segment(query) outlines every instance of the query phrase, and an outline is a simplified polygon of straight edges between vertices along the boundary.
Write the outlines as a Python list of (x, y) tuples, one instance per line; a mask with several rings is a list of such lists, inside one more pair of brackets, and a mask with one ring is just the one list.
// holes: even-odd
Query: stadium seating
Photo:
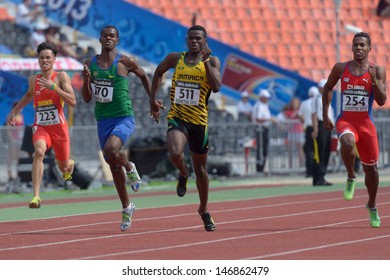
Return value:
[[(294, 0), (290, 1), (236, 0), (220, 1), (216, 0), (182, 1), (178, 3), (170, 1), (159, 1), (127, 0), (127, 1), (189, 27), (193, 13), (197, 13), (197, 23), (205, 26), (210, 36), (223, 42), (239, 48), (244, 51), (265, 59), (316, 81), (327, 76), (331, 68), (336, 61), (336, 12), (333, 0)], [(354, 0), (343, 0), (339, 12), (340, 24), (340, 61), (351, 59), (351, 43), (353, 34), (348, 32), (343, 28), (347, 24), (354, 25), (369, 33), (372, 38), (373, 46), (373, 51), (370, 56), (373, 61), (387, 67), (387, 73), (390, 73), (390, 27), (390, 21), (376, 16), (377, 0), (358, 1)], [(314, 48), (300, 48), (304, 43), (309, 43)], [(170, 9), (180, 8), (180, 13), (170, 13)], [(390, 88), (390, 80), (386, 87)]]

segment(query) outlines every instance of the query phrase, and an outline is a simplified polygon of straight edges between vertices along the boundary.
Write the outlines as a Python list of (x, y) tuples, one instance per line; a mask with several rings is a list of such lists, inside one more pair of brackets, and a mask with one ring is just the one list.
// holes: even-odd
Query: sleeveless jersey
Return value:
[(341, 108), (339, 118), (337, 119), (341, 118), (350, 122), (359, 124), (362, 120), (366, 120), (368, 118), (372, 119), (372, 107), (374, 98), (373, 93), (373, 89), (372, 82), (368, 69), (363, 75), (357, 76), (350, 72), (349, 66), (351, 62), (348, 62), (341, 76)]
[(171, 107), (168, 115), (168, 119), (176, 117), (181, 119), (186, 122), (199, 125), (207, 125), (208, 119), (208, 100), (210, 96), (211, 90), (206, 74), (206, 70), (203, 62), (200, 62), (194, 65), (187, 65), (184, 60), (187, 52), (182, 52), (175, 68), (172, 80), (172, 87), (170, 93)]
[(342, 93), (341, 112), (336, 123), (336, 132), (339, 137), (345, 133), (351, 133), (354, 135), (358, 152), (362, 163), (368, 165), (372, 165), (377, 164), (379, 156), (378, 140), (375, 126), (373, 122), (372, 113), (372, 107), (374, 98), (372, 82), (370, 75), (368, 71), (359, 76), (354, 75), (350, 70), (350, 62), (348, 62), (341, 76), (341, 95)]
[[(33, 104), (35, 111), (34, 125), (45, 126), (51, 126), (61, 124), (66, 124), (66, 120), (64, 114), (63, 107), (64, 109), (64, 102), (62, 98), (54, 91), (46, 88), (41, 88), (37, 81), (43, 74), (38, 74), (35, 79)], [(54, 80), (58, 72), (54, 72), (49, 79)]]
[(117, 74), (118, 62), (121, 55), (117, 54), (111, 66), (107, 69), (102, 69), (97, 62), (97, 56), (93, 57), (90, 65), (91, 77), (91, 85), (92, 93), (96, 101), (94, 112), (96, 120), (100, 120), (108, 118), (127, 116), (134, 116), (131, 100), (129, 96), (128, 83), (128, 78)]

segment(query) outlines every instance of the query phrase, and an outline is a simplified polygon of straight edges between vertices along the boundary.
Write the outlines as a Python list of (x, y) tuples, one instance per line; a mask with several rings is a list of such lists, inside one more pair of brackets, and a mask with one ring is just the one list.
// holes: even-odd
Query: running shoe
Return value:
[(133, 214), (135, 209), (135, 205), (131, 202), (128, 209), (122, 211), (122, 222), (120, 226), (120, 230), (122, 231), (126, 231), (127, 229), (131, 227), (132, 217)]
[(138, 192), (141, 186), (141, 179), (136, 168), (135, 164), (133, 163), (131, 163), (133, 166), (132, 170), (128, 171), (126, 171), (127, 176), (129, 180), (131, 187), (131, 188), (134, 192)]
[(381, 223), (380, 218), (378, 212), (376, 208), (369, 208), (367, 204), (366, 207), (368, 211), (370, 219), (370, 223), (371, 227), (377, 228), (380, 227)]
[(34, 196), (32, 200), (31, 200), (29, 204), (29, 208), (40, 208), (41, 206), (41, 199), (37, 197)]
[(74, 170), (74, 164), (75, 166), (74, 160), (70, 160), (70, 164), (72, 165), (72, 168), (70, 172), (66, 172), (66, 170), (63, 174), (63, 179), (66, 180), (70, 180), (72, 179), (72, 175)]
[(214, 222), (209, 212), (205, 213), (200, 213), (198, 210), (199, 215), (200, 215), (202, 220), (204, 224), (205, 230), (208, 231), (215, 231), (216, 227)]
[(179, 197), (183, 197), (186, 193), (187, 189), (186, 184), (187, 184), (187, 180), (190, 174), (190, 170), (189, 166), (186, 166), (188, 172), (186, 177), (179, 176), (176, 190)]
[(350, 179), (352, 178), (348, 178), (346, 183), (346, 187), (344, 191), (344, 199), (348, 201), (352, 200), (353, 196), (354, 196), (354, 192), (356, 184), (356, 178)]

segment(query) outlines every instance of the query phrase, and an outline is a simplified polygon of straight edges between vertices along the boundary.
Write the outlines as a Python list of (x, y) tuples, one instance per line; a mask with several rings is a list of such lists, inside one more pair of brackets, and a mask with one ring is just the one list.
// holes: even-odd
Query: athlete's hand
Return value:
[(202, 50), (202, 61), (204, 61), (210, 57), (212, 52), (212, 51), (208, 46), (207, 42), (205, 42), (205, 43)]
[(372, 82), (375, 83), (376, 79), (377, 81), (376, 74), (376, 69), (375, 65), (370, 64), (368, 68), (368, 71), (371, 77)]
[(334, 129), (334, 125), (333, 123), (328, 116), (323, 116), (323, 126), (328, 130), (332, 131)]
[(152, 100), (154, 101), (150, 101), (150, 117), (154, 119), (156, 123), (159, 123), (160, 115), (160, 110), (162, 109), (166, 109), (166, 108), (163, 104), (161, 100)]
[(51, 79), (47, 79), (41, 76), (40, 78), (36, 78), (37, 82), (41, 87), (39, 88), (53, 89), (53, 85), (54, 83)]
[(89, 78), (91, 77), (91, 73), (90, 70), (87, 65), (84, 64), (84, 68), (82, 73), (83, 75), (83, 77), (84, 79)]
[(14, 126), (16, 122), (15, 121), (15, 113), (11, 112), (10, 113), (9, 115), (8, 113), (7, 120), (7, 124), (10, 124), (8, 125)]

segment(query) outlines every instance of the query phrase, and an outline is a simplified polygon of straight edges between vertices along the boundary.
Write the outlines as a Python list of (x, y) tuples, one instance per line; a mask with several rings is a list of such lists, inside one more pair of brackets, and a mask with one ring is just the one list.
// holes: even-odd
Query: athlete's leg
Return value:
[(206, 164), (207, 160), (207, 154), (198, 154), (192, 153), (192, 159), (194, 170), (196, 177), (196, 184), (198, 191), (200, 201), (199, 212), (202, 213), (207, 213), (208, 211), (207, 205), (208, 203), (209, 181)]
[(349, 178), (353, 178), (355, 177), (355, 173), (354, 168), (356, 156), (355, 143), (355, 139), (353, 134), (351, 133), (346, 133), (340, 136), (341, 151), (341, 156), (343, 160), (345, 167), (347, 171), (347, 174)]
[(123, 169), (124, 166), (129, 172), (133, 167), (128, 161), (125, 154), (121, 150), (123, 143), (121, 139), (115, 135), (111, 135), (107, 140), (104, 146), (103, 151), (104, 157), (106, 161), (109, 165), (113, 178), (116, 189), (122, 204), (123, 208), (127, 208), (130, 203), (129, 198), (126, 187), (126, 175)]
[(376, 206), (376, 198), (378, 189), (379, 181), (379, 175), (377, 167), (377, 165), (370, 165), (362, 164), (364, 172), (365, 172), (365, 183), (368, 193), (369, 198), (368, 201), (367, 206), (370, 208), (375, 208)]
[(34, 196), (38, 198), (40, 197), (40, 188), (44, 171), (44, 167), (43, 160), (47, 149), (47, 145), (44, 139), (39, 139), (38, 140), (34, 142), (34, 149), (35, 149), (32, 167), (32, 180)]
[(180, 172), (179, 176), (183, 177), (187, 177), (189, 172), (187, 167), (186, 166), (185, 162), (184, 149), (186, 142), (187, 144), (187, 139), (186, 135), (182, 132), (178, 130), (174, 129), (167, 132), (167, 145), (169, 156), (171, 162)]

